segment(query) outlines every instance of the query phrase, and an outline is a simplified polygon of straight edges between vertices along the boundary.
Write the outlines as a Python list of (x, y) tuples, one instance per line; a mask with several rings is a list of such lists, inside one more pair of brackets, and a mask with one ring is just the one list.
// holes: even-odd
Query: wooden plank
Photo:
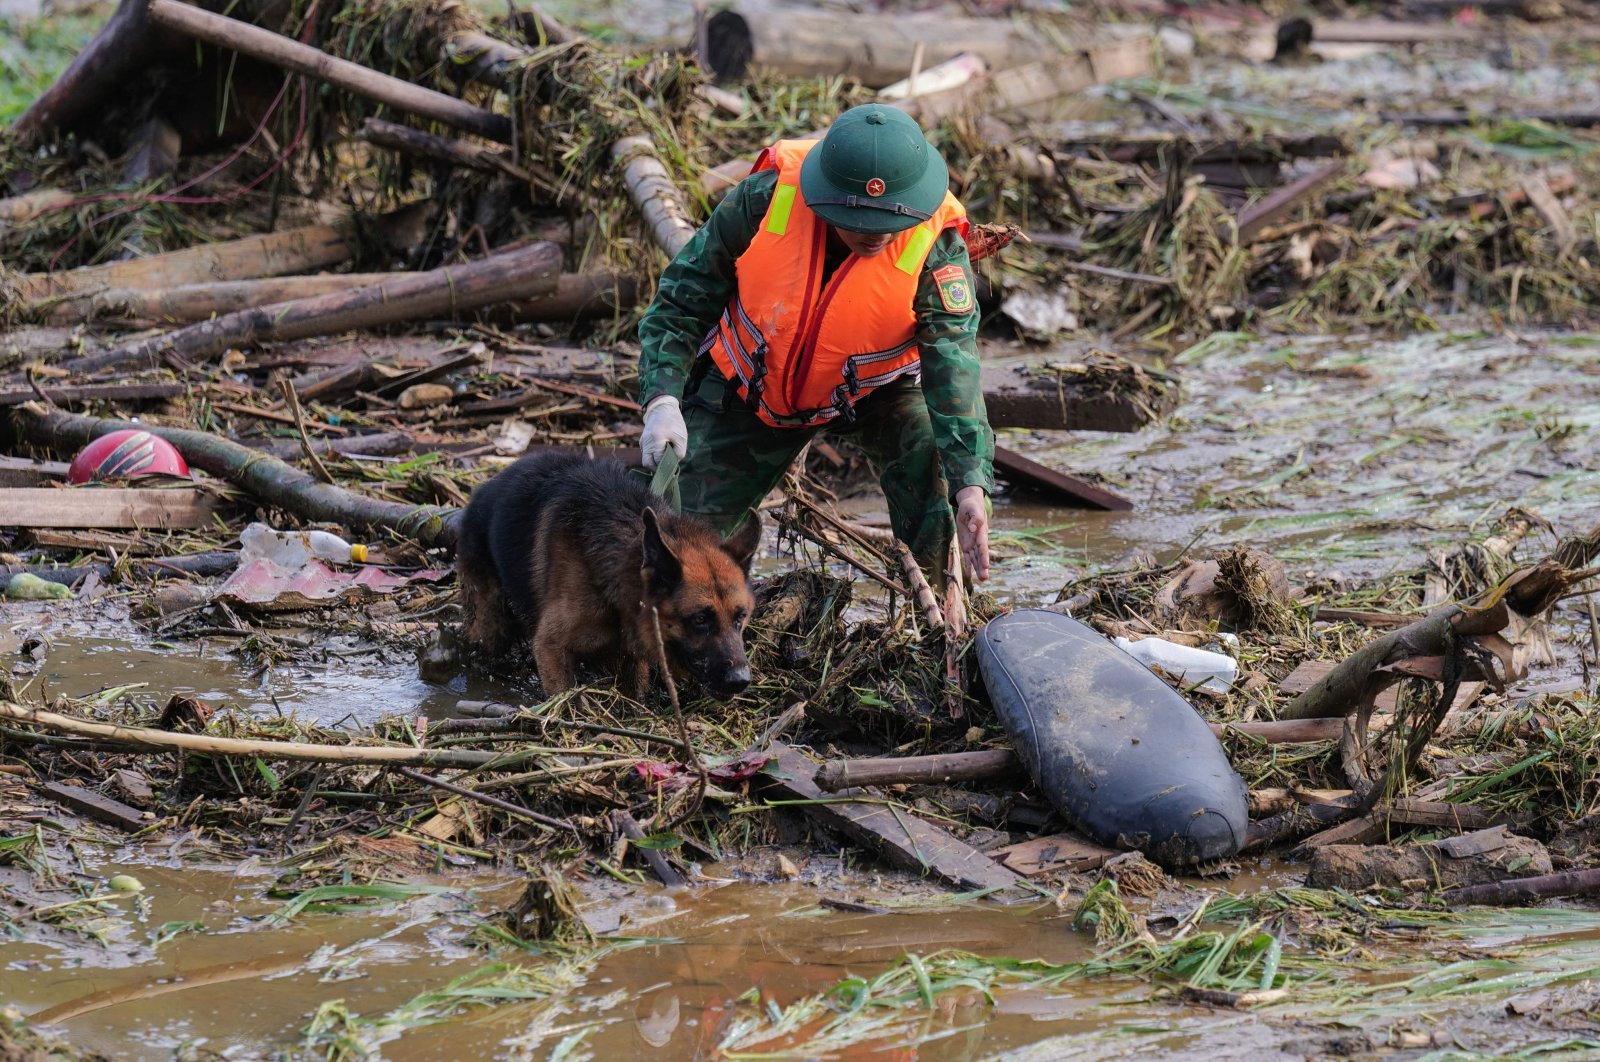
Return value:
[(1135, 507), (1131, 501), (1113, 492), (1093, 485), (1085, 481), (1050, 468), (1007, 448), (996, 446), (994, 460), (995, 468), (1015, 483), (1019, 483), (1051, 495), (1058, 503), (1074, 507), (1111, 511), (1129, 511)]
[(1074, 834), (1059, 834), (1033, 839), (994, 850), (991, 855), (1009, 869), (1025, 877), (1034, 877), (1053, 872), (1068, 871), (1078, 872), (1097, 869), (1110, 859), (1122, 853), (1117, 850), (1096, 845)]
[[(871, 848), (893, 865), (924, 873), (956, 887), (974, 889), (997, 889), (1022, 884), (1023, 878), (948, 833), (904, 809), (887, 807), (879, 803), (842, 803), (807, 803), (800, 808), (822, 825), (836, 829)], [(806, 801), (838, 800), (856, 795), (863, 800), (874, 800), (856, 789), (826, 795), (813, 780), (818, 764), (786, 744), (774, 742), (770, 748), (776, 758), (773, 773), (756, 776), (767, 779), (764, 791), (790, 799)]]
[(1239, 245), (1243, 246), (1254, 242), (1267, 227), (1283, 219), (1288, 213), (1322, 186), (1343, 173), (1346, 165), (1342, 160), (1331, 163), (1300, 178), (1242, 210), (1236, 218)]
[(0, 488), (23, 487), (34, 487), (51, 481), (64, 479), (69, 467), (67, 463), (38, 461), (17, 457), (0, 455)]
[(39, 787), (47, 795), (59, 803), (98, 821), (130, 831), (142, 830), (154, 820), (154, 816), (110, 798), (79, 786), (51, 781)]
[[(169, 398), (184, 394), (190, 387), (182, 382), (147, 382), (69, 386), (40, 386), (39, 390), (54, 404), (61, 405), (101, 401), (130, 402)], [(0, 407), (11, 406), (39, 399), (40, 394), (31, 388), (0, 390)]]
[(0, 490), (0, 526), (44, 528), (202, 528), (210, 525), (216, 502), (211, 495), (193, 487), (161, 488), (113, 488), (91, 487), (59, 489), (41, 487), (37, 488), (9, 488)]

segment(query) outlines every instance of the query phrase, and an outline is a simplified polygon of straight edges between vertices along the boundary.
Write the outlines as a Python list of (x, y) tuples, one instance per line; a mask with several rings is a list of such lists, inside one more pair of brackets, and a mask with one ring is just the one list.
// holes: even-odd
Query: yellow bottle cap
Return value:
[(368, 551), (366, 546), (361, 544), (356, 544), (351, 546), (351, 560), (360, 563), (365, 563), (368, 558)]

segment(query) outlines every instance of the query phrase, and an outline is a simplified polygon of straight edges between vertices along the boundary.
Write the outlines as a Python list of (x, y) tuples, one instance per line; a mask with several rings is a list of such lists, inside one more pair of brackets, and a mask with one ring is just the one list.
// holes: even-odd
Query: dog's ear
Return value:
[(682, 565), (661, 533), (656, 513), (653, 509), (647, 508), (642, 511), (643, 535), (642, 568), (644, 572), (648, 589), (657, 595), (669, 595), (682, 581)]
[(752, 510), (736, 532), (729, 538), (723, 542), (723, 548), (739, 565), (748, 577), (754, 554), (760, 543), (762, 527), (758, 515)]

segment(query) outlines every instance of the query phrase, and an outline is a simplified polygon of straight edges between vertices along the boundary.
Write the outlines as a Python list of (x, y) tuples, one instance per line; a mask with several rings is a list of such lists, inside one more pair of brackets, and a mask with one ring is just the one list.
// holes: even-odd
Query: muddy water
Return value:
[[(1182, 365), (1187, 399), (1168, 425), (1131, 436), (1012, 436), (1007, 444), (1079, 474), (1097, 475), (1138, 502), (1132, 514), (1086, 513), (1048, 508), (1018, 491), (997, 501), (997, 589), (1017, 602), (1039, 601), (1072, 576), (1141, 548), (1167, 559), (1185, 545), (1242, 542), (1272, 550), (1296, 568), (1361, 576), (1416, 563), (1429, 545), (1450, 542), (1515, 503), (1572, 530), (1600, 521), (1600, 342), (1590, 338), (1457, 335), (1388, 343), (1305, 341), (1291, 345), (1214, 342)], [(510, 902), (517, 884), (501, 878), (439, 879), (457, 890), (369, 913), (303, 916), (288, 927), (264, 923), (276, 851), (247, 866), (220, 868), (181, 846), (105, 853), (84, 846), (80, 879), (89, 884), (125, 868), (146, 883), (143, 903), (125, 902), (105, 944), (24, 929), (0, 941), (0, 1000), (116, 1058), (166, 1058), (185, 1043), (248, 1058), (296, 1041), (320, 1003), (340, 999), (352, 1014), (375, 1020), (491, 960), (463, 942), (475, 919)], [(817, 908), (818, 898), (883, 899), (871, 872), (818, 857), (792, 885), (728, 884), (672, 895), (650, 886), (592, 885), (584, 917), (607, 939), (649, 939), (606, 955), (549, 999), (475, 1010), (443, 1024), (410, 1028), (403, 1022), (367, 1035), (387, 1058), (545, 1057), (576, 1036), (567, 1057), (710, 1057), (747, 992), (781, 1006), (852, 974), (871, 976), (901, 956), (953, 947), (984, 955), (1080, 960), (1090, 945), (1047, 904), (1004, 907), (978, 903), (880, 915)], [(295, 712), (330, 724), (423, 708), (437, 715), (458, 698), (515, 698), (527, 688), (483, 677), (442, 687), (422, 682), (408, 653), (319, 637), (319, 651), (267, 667), (226, 639), (164, 644), (126, 621), (126, 602), (115, 598), (65, 607), (8, 605), (0, 616), (0, 661), (13, 666), (29, 632), (52, 643), (33, 679), (47, 693), (80, 695), (137, 682), (154, 702), (181, 691), (257, 713)], [(1105, 978), (1049, 989), (953, 994), (926, 1016), (916, 1036), (939, 1035), (918, 1047), (881, 1051), (906, 1035), (838, 1051), (842, 1057), (949, 1059), (1014, 1056), (1031, 1045), (1032, 1057), (1298, 1057), (1341, 1054), (1339, 1020), (1243, 1015), (1176, 1004), (1137, 980)], [(1558, 1032), (1494, 1022), (1512, 989), (1439, 1005), (1433, 1014), (1367, 1025), (1386, 1044), (1447, 1021), (1463, 1047), (1481, 1052), (1554, 1039)], [(1297, 880), (1291, 865), (1231, 884), (1241, 891)], [(188, 921), (200, 927), (155, 944), (161, 926)], [(1413, 951), (1373, 945), (1371, 955), (1411, 960)], [(508, 960), (556, 970), (555, 961), (531, 955)], [(1594, 947), (1600, 931), (1590, 926), (1573, 944)], [(1515, 941), (1524, 930), (1508, 921), (1503, 940)]]
[(1020, 490), (995, 505), (1003, 561), (997, 585), (1021, 598), (1044, 591), (1054, 579), (1113, 563), (1135, 548), (1168, 560), (1190, 543), (1199, 549), (1241, 542), (1275, 553), (1295, 570), (1369, 577), (1399, 567), (1415, 567), (1430, 546), (1451, 544), (1514, 504), (1535, 511), (1569, 534), (1600, 522), (1600, 337), (1561, 335), (1519, 337), (1460, 332), (1379, 343), (1341, 338), (1254, 342), (1222, 336), (1178, 359), (1185, 397), (1176, 414), (1161, 426), (1134, 434), (1002, 433), (1001, 442), (1073, 474), (1098, 476), (1137, 505), (1131, 513), (1086, 513), (1045, 507)]

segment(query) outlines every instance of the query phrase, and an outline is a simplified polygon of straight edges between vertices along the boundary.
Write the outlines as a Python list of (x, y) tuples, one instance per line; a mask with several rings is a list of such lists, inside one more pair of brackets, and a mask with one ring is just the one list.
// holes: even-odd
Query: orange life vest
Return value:
[(924, 263), (937, 237), (948, 227), (967, 232), (966, 210), (949, 191), (932, 217), (899, 234), (884, 251), (867, 259), (851, 254), (838, 265), (825, 286), (822, 282), (828, 228), (806, 204), (798, 189), (801, 162), (818, 141), (780, 141), (762, 153), (753, 172), (775, 168), (778, 180), (771, 204), (748, 249), (736, 261), (737, 293), (701, 347), (765, 422), (777, 428), (818, 425), (841, 415), (853, 420), (853, 404), (874, 389), (919, 368), (914, 302)]

